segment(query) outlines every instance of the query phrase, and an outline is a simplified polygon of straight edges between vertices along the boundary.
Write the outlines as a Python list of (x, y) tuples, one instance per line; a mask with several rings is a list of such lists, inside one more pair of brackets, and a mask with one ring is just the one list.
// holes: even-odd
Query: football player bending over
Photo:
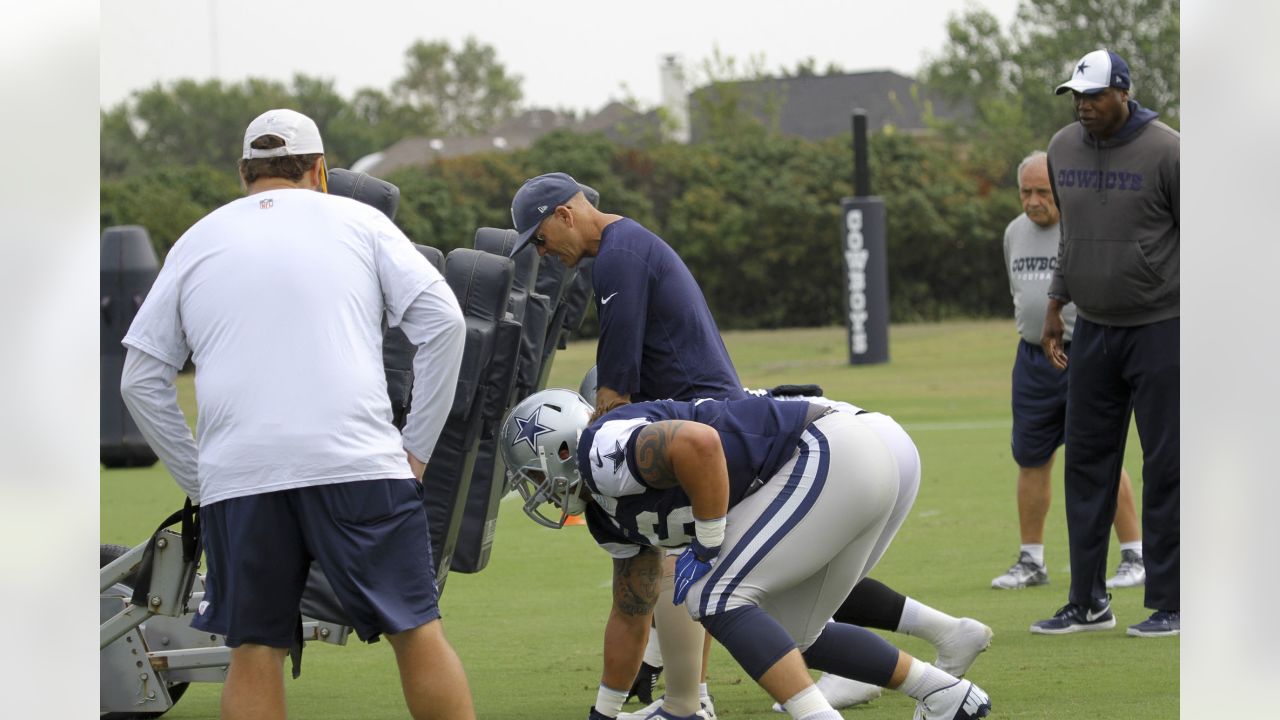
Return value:
[[(992, 706), (985, 691), (907, 654), (860, 626), (830, 621), (857, 582), (876, 564), (898, 527), (892, 519), (901, 481), (895, 453), (872, 426), (871, 413), (853, 415), (821, 404), (760, 397), (728, 401), (654, 401), (621, 406), (591, 423), (592, 407), (573, 391), (554, 389), (533, 394), (507, 413), (499, 444), (527, 514), (542, 525), (561, 528), (570, 515), (584, 514), (592, 536), (614, 559), (613, 606), (605, 629), (604, 673), (589, 719), (616, 718), (639, 668), (662, 573), (660, 547), (686, 547), (675, 564), (674, 597), (794, 719), (840, 720), (807, 673), (810, 668), (901, 691), (916, 700), (919, 720), (965, 720), (987, 716)], [(698, 714), (676, 715), (661, 708), (654, 717), (695, 720)]]

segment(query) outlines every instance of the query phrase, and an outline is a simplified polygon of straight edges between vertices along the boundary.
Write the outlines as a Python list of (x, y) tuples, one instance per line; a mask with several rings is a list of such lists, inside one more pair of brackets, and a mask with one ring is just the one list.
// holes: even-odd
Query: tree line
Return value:
[[(510, 227), (510, 197), (526, 177), (554, 170), (566, 171), (601, 191), (603, 209), (632, 217), (655, 231), (677, 249), (699, 281), (722, 329), (738, 329), (841, 324), (843, 319), (840, 199), (851, 194), (849, 135), (818, 142), (782, 136), (752, 111), (720, 92), (710, 124), (725, 130), (702, 142), (685, 146), (650, 137), (619, 143), (599, 134), (551, 133), (526, 149), (445, 159), (387, 176), (403, 192), (397, 222), (411, 239), (443, 249), (468, 246), (478, 226)], [(1010, 314), (1010, 304), (1001, 248), (1003, 227), (1020, 212), (1013, 169), (1028, 151), (1045, 146), (1052, 132), (1071, 121), (1070, 101), (1051, 94), (1078, 56), (1104, 45), (1129, 59), (1138, 99), (1178, 127), (1178, 3), (1164, 0), (1024, 0), (1013, 23), (1004, 29), (987, 11), (972, 8), (950, 18), (947, 45), (927, 62), (920, 76), (930, 89), (972, 103), (973, 116), (919, 135), (884, 131), (871, 136), (871, 167), (875, 190), (886, 202), (891, 317), (895, 322)], [(406, 52), (405, 74), (386, 90), (364, 89), (348, 101), (334, 92), (331, 81), (298, 75), (288, 84), (256, 79), (237, 84), (185, 81), (146, 89), (102, 113), (101, 225), (140, 224), (148, 229), (160, 255), (197, 219), (241, 193), (234, 169), (245, 124), (266, 107), (291, 106), (315, 118), (324, 132), (330, 167), (343, 167), (404, 137), (479, 132), (493, 127), (519, 109), (521, 79), (503, 70), (492, 48), (472, 39), (456, 49), (444, 43), (418, 42)]]

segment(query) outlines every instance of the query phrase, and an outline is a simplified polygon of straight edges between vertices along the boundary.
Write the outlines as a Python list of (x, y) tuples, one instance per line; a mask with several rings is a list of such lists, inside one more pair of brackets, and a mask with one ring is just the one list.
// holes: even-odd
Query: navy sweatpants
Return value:
[(1089, 606), (1106, 596), (1105, 578), (1110, 528), (1115, 514), (1119, 480), (1128, 430), (1131, 403), (1143, 452), (1142, 532), (1146, 571), (1145, 606), (1152, 609), (1180, 610), (1180, 476), (1179, 317), (1133, 328), (1098, 325), (1079, 316), (1075, 326), (1068, 369), (1069, 379), (1065, 474), (1065, 500), (1070, 548), (1071, 576), (1070, 603)]

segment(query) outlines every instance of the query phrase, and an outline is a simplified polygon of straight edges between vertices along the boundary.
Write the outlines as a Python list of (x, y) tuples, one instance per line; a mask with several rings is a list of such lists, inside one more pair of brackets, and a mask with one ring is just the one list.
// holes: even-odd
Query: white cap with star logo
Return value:
[(1105, 49), (1100, 49), (1087, 54), (1074, 66), (1072, 77), (1057, 87), (1054, 93), (1059, 95), (1069, 91), (1073, 91), (1091, 95), (1102, 91), (1109, 87), (1114, 87), (1123, 90), (1129, 90), (1131, 85), (1128, 65), (1125, 60), (1116, 54)]

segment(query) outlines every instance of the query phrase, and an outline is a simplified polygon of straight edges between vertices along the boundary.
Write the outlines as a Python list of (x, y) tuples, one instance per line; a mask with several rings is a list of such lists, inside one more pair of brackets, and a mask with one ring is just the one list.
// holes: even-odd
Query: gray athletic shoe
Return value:
[(991, 587), (997, 589), (1015, 589), (1048, 584), (1049, 580), (1047, 572), (1044, 566), (1035, 562), (1031, 555), (1024, 551), (1006, 573), (992, 580)]
[(1171, 611), (1159, 610), (1152, 614), (1147, 620), (1128, 627), (1127, 634), (1131, 636), (1142, 637), (1166, 637), (1180, 635), (1180, 612), (1176, 610)]
[(1114, 576), (1106, 581), (1107, 589), (1142, 586), (1145, 582), (1145, 567), (1143, 557), (1133, 550), (1121, 550), (1121, 561)]

